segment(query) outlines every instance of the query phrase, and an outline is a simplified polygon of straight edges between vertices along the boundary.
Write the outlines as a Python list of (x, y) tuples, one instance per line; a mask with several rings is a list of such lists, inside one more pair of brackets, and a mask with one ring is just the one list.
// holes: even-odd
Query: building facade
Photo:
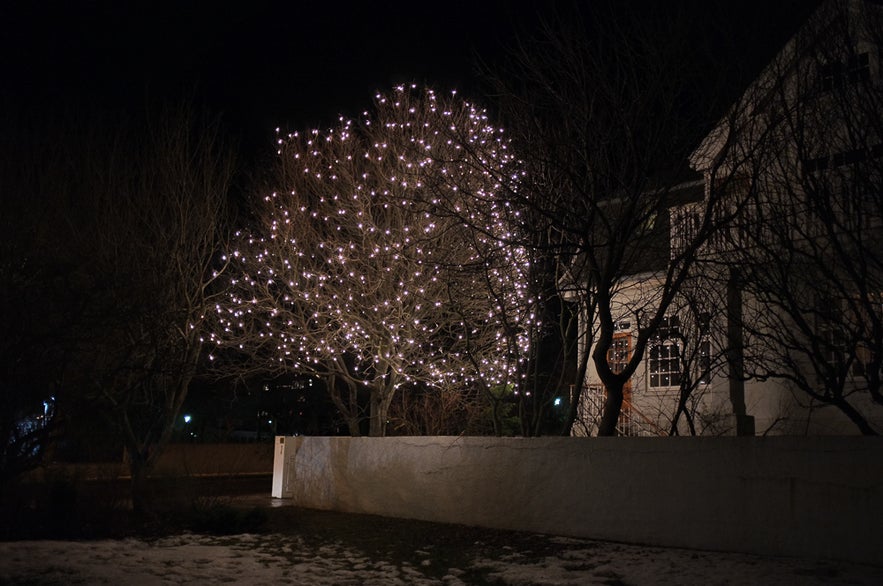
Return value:
[[(668, 213), (670, 256), (694, 254), (693, 268), (652, 335), (641, 363), (626, 385), (618, 433), (625, 435), (826, 434), (883, 433), (883, 397), (881, 393), (883, 354), (883, 91), (880, 66), (883, 14), (879, 5), (855, 0), (834, 0), (824, 3), (770, 63), (696, 149), (690, 161), (699, 178), (674, 189), (699, 195), (674, 199)], [(664, 266), (626, 277), (616, 292), (613, 342), (606, 359), (613, 371), (629, 361), (639, 329), (646, 326), (644, 308), (660, 295)], [(591, 434), (596, 427), (606, 392), (594, 364), (590, 362), (574, 434)]]

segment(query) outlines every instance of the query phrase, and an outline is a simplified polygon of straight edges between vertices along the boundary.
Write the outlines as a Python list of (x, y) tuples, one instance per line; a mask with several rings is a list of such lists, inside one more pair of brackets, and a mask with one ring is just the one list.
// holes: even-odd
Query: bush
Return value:
[(257, 507), (243, 509), (232, 506), (228, 503), (217, 499), (205, 498), (194, 499), (189, 515), (184, 518), (183, 528), (196, 533), (219, 535), (226, 535), (259, 532), (267, 522), (267, 512)]

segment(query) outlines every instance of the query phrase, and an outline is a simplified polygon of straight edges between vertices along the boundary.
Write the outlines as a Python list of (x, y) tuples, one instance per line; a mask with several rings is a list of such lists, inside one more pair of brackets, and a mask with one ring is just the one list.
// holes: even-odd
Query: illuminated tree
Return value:
[(439, 213), (447, 206), (466, 206), (456, 185), (465, 184), (484, 197), (480, 204), (487, 211), (498, 206), (499, 181), (486, 167), (492, 166), (497, 173), (515, 173), (516, 165), (498, 129), (490, 125), (484, 112), (453, 94), (445, 96), (411, 86), (376, 96), (374, 108), (357, 121), (341, 118), (336, 128), (292, 134), (279, 140), (278, 166), (273, 192), (256, 202), (253, 227), (240, 232), (232, 258), (235, 263), (229, 299), (217, 306), (219, 328), (212, 337), (221, 352), (226, 346), (249, 357), (240, 361), (248, 368), (302, 372), (321, 377), (354, 436), (360, 434), (367, 399), (368, 434), (384, 436), (390, 403), (401, 386), (415, 383), (439, 389), (489, 388), (518, 383), (519, 366), (526, 341), (521, 332), (530, 319), (522, 258), (494, 236), (507, 230), (502, 218), (475, 231), (456, 217)]

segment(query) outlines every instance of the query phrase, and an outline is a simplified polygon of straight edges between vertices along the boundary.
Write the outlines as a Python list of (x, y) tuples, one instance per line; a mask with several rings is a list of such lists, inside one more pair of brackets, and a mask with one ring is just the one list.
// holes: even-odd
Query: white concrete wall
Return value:
[(288, 437), (276, 443), (276, 457), (284, 460), (274, 473), (274, 496), (293, 499), (297, 506), (656, 545), (783, 555), (823, 557), (883, 564), (883, 438), (843, 437), (707, 438), (542, 438), (420, 437), (364, 438)]

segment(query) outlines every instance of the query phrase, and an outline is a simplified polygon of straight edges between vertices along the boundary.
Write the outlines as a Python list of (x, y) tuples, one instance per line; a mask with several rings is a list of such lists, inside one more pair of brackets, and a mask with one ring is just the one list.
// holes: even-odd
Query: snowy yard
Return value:
[[(175, 524), (167, 517), (152, 529), (119, 528), (111, 521), (115, 509), (99, 508), (70, 517), (72, 521), (104, 519), (104, 532), (78, 532), (75, 539), (39, 540), (20, 534), (17, 541), (0, 541), (0, 585), (99, 584), (153, 585), (166, 584), (283, 584), (339, 586), (438, 585), (716, 585), (883, 585), (883, 565), (871, 566), (820, 560), (769, 557), (642, 546), (375, 516), (305, 509), (268, 497), (265, 478), (244, 482), (176, 482), (176, 495), (184, 499), (170, 514), (185, 516), (195, 510), (188, 494), (232, 494), (207, 498), (199, 518), (213, 523), (198, 525)], [(258, 512), (262, 522), (252, 530), (248, 522), (250, 512)], [(16, 524), (36, 524), (41, 517), (20, 517)], [(105, 502), (106, 493), (96, 492), (91, 498)]]
[(0, 584), (124, 584), (133, 585), (174, 584), (208, 584), (423, 585), (499, 584), (521, 585), (670, 584), (734, 585), (739, 584), (800, 585), (883, 584), (883, 567), (858, 566), (840, 563), (644, 547), (536, 535), (518, 536), (513, 546), (475, 542), (465, 547), (464, 556), (452, 567), (450, 557), (433, 544), (412, 544), (410, 559), (368, 553), (340, 541), (315, 542), (300, 536), (271, 533), (216, 536), (185, 534), (152, 540), (134, 539), (87, 541), (25, 541), (0, 543)]

